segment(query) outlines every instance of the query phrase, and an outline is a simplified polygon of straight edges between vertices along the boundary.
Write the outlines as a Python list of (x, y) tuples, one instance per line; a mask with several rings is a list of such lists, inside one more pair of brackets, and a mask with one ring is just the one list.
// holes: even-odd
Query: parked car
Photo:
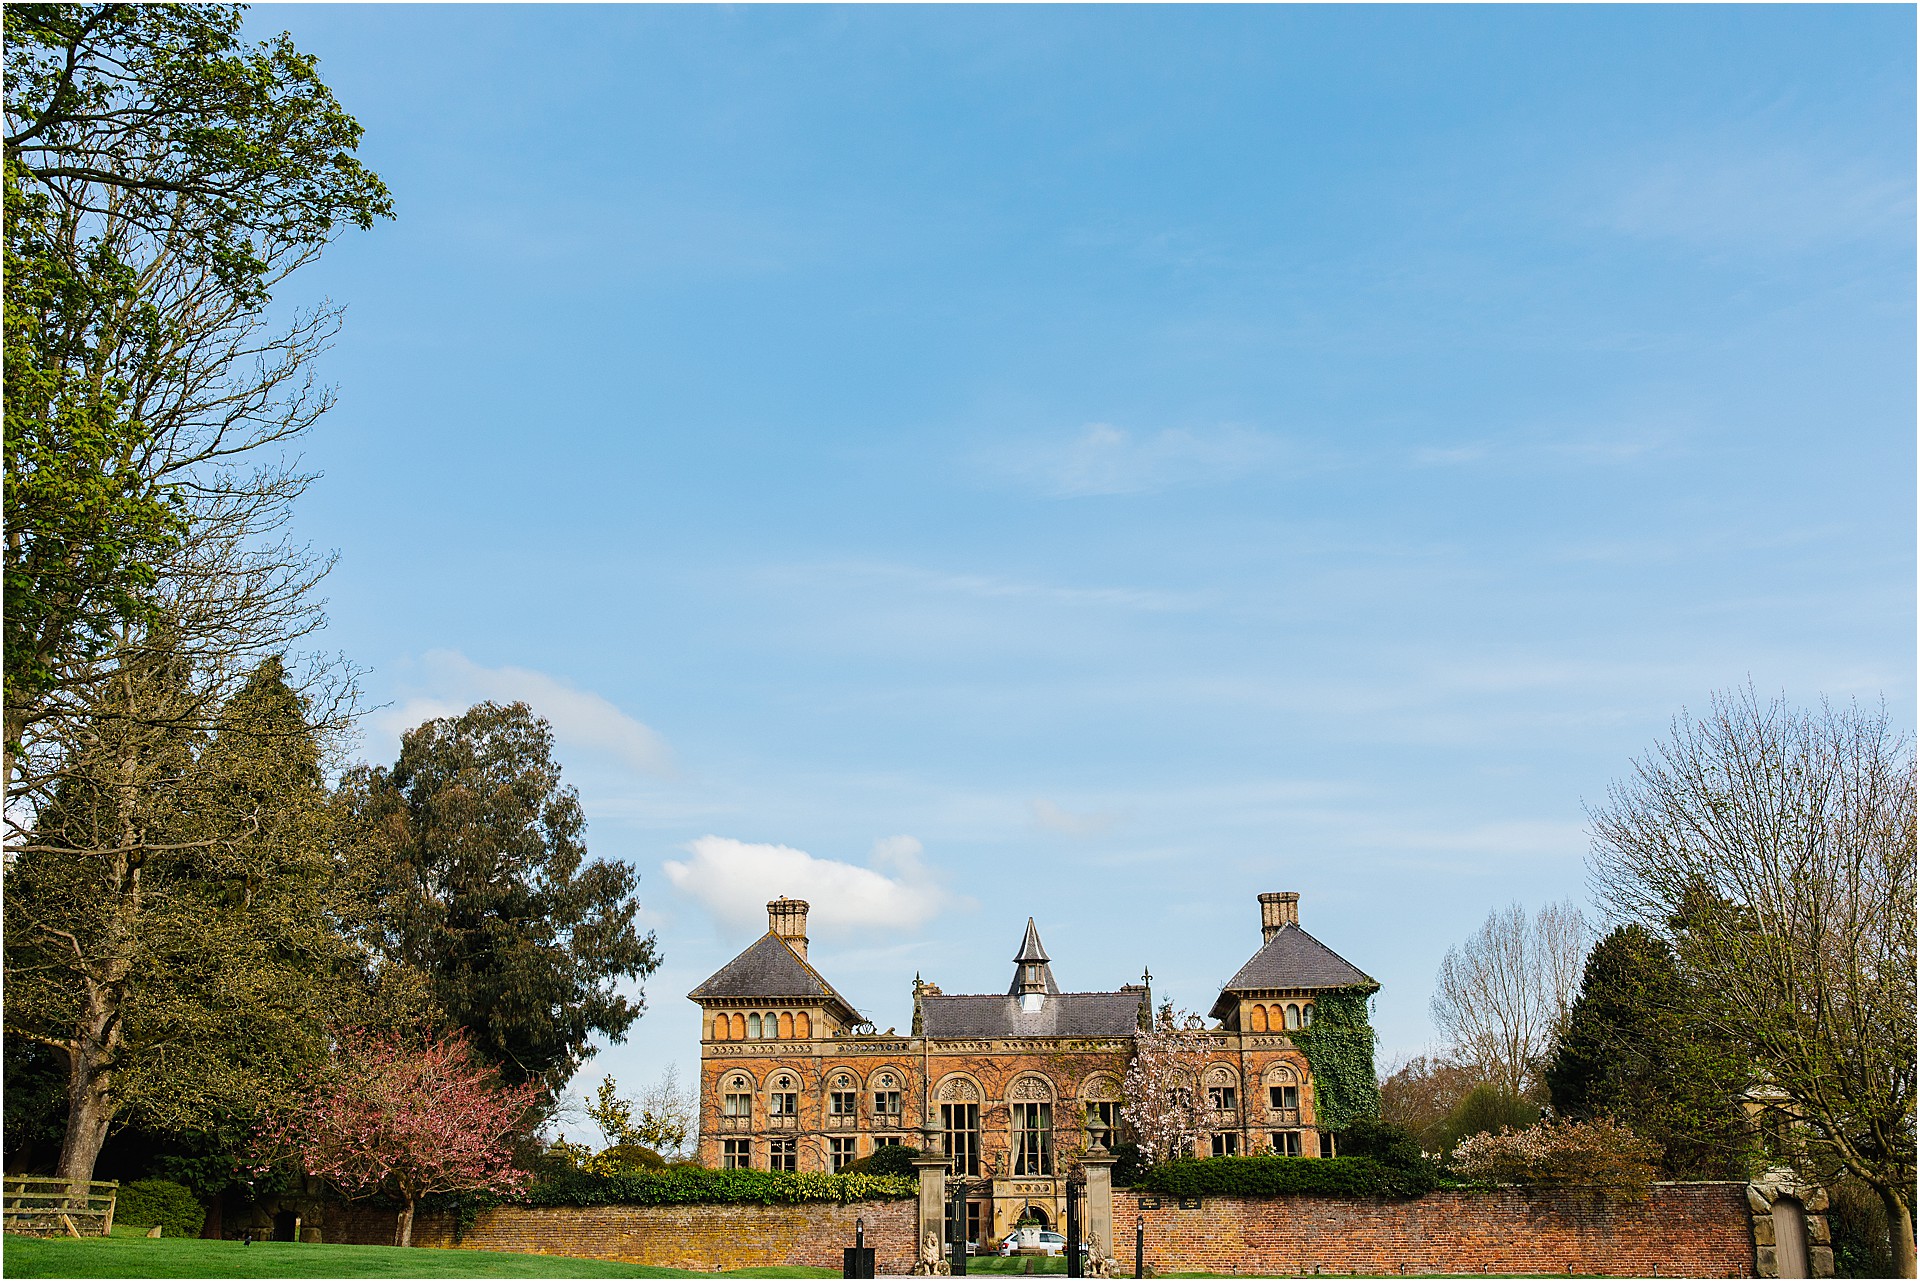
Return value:
[(1000, 1246), (999, 1255), (1010, 1256), (1023, 1247), (1036, 1248), (1046, 1255), (1062, 1255), (1067, 1242), (1063, 1234), (1046, 1230), (1017, 1230), (1005, 1237)]

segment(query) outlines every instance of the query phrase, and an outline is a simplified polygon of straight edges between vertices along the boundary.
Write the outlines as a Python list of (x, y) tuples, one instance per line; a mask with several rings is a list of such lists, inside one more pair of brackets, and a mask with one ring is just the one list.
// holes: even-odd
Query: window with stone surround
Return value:
[(1211, 1085), (1207, 1088), (1209, 1107), (1214, 1110), (1237, 1111), (1237, 1089), (1231, 1085)]
[(1237, 1133), (1228, 1132), (1213, 1134), (1211, 1138), (1211, 1156), (1217, 1157), (1228, 1156), (1237, 1156), (1239, 1151), (1238, 1145), (1239, 1137)]
[(1284, 1131), (1271, 1133), (1272, 1150), (1275, 1155), (1295, 1157), (1301, 1156), (1301, 1133), (1297, 1131)]
[(874, 1112), (876, 1120), (882, 1124), (898, 1124), (902, 1113), (902, 1096), (897, 1078), (892, 1073), (881, 1073), (874, 1081)]
[(733, 1118), (750, 1118), (752, 1114), (752, 1082), (744, 1075), (735, 1075), (727, 1080), (722, 1098), (722, 1116)]
[(750, 1141), (745, 1139), (727, 1139), (722, 1141), (723, 1169), (750, 1169)]
[(904, 1145), (905, 1141), (903, 1137), (895, 1135), (883, 1135), (874, 1137), (874, 1147), (876, 1151), (882, 1148)]
[(798, 1116), (798, 1093), (793, 1089), (794, 1081), (790, 1076), (782, 1075), (774, 1079), (769, 1095), (769, 1116), (776, 1118), (793, 1118)]
[(955, 1175), (975, 1176), (979, 1175), (979, 1105), (975, 1103), (941, 1104), (941, 1118), (943, 1134), (943, 1154), (951, 1159), (952, 1170)]
[(1289, 1003), (1285, 1010), (1285, 1027), (1289, 1030), (1298, 1029), (1301, 1025), (1300, 1009), (1297, 1004)]
[(828, 1138), (830, 1170), (835, 1173), (839, 1173), (855, 1160), (856, 1138), (850, 1136)]
[(1277, 1110), (1290, 1110), (1298, 1108), (1298, 1085), (1276, 1085), (1269, 1088), (1270, 1100), (1270, 1108)]
[(762, 1035), (762, 1017), (758, 1012), (747, 1015), (747, 1039), (760, 1039)]
[(1013, 1174), (1017, 1176), (1045, 1176), (1053, 1173), (1051, 1104), (1042, 1102), (1030, 1103), (1015, 1102), (1011, 1107), (1012, 1126)]
[(769, 1170), (793, 1172), (797, 1169), (797, 1140), (790, 1138), (769, 1141)]

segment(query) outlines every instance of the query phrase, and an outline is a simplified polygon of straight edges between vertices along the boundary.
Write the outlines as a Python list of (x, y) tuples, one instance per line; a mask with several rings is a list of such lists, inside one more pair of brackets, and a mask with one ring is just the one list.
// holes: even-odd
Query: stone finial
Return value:
[(1261, 912), (1263, 943), (1269, 941), (1285, 925), (1299, 925), (1298, 901), (1300, 897), (1297, 892), (1268, 892), (1258, 896)]
[(806, 921), (810, 906), (807, 901), (781, 897), (767, 903), (770, 931), (787, 942), (803, 960), (807, 957), (807, 944)]

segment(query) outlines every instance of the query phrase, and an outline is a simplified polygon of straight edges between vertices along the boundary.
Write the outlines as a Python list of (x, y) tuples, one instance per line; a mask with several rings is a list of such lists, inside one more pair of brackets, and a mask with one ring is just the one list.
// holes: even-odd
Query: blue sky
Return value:
[(631, 1037), (589, 1067), (632, 1085), (697, 1058), (697, 1012), (681, 996), (765, 927), (758, 905), (782, 892), (814, 900), (813, 959), (881, 1027), (907, 1024), (915, 971), (953, 991), (999, 991), (1031, 914), (1067, 988), (1112, 989), (1151, 965), (1158, 990), (1199, 1009), (1258, 943), (1256, 892), (1300, 890), (1306, 928), (1376, 977), (1383, 1062), (1430, 1044), (1426, 1005), (1438, 959), (1499, 904), (1585, 898), (1585, 812), (1682, 709), (1749, 678), (1762, 693), (1885, 700), (1911, 726), (1914, 694), (1914, 13), (1910, 7), (696, 8), (334, 5), (257, 8), (254, 30), (290, 29), (368, 132), (362, 154), (393, 187), (399, 220), (340, 240), (284, 297), (347, 303), (347, 328), (322, 368), (341, 400), (305, 448), (325, 477), (299, 509), (302, 534), (339, 554), (326, 644), (369, 668), (365, 753), (391, 761), (400, 728), (483, 697), (523, 697), (552, 719), (598, 855), (632, 862), (666, 958)]

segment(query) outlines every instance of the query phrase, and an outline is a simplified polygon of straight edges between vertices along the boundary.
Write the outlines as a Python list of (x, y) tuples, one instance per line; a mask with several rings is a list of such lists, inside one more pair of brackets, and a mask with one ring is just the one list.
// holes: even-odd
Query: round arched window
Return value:
[(758, 1012), (747, 1015), (747, 1034), (749, 1039), (759, 1039), (762, 1035), (762, 1017)]
[(1300, 1009), (1298, 1005), (1289, 1003), (1286, 1007), (1285, 1025), (1287, 1029), (1296, 1029), (1300, 1027)]
[(1310, 1026), (1313, 1021), (1313, 1016), (1314, 1008), (1312, 1003), (1308, 1002), (1303, 1004), (1301, 1008), (1301, 1018), (1302, 1026)]

